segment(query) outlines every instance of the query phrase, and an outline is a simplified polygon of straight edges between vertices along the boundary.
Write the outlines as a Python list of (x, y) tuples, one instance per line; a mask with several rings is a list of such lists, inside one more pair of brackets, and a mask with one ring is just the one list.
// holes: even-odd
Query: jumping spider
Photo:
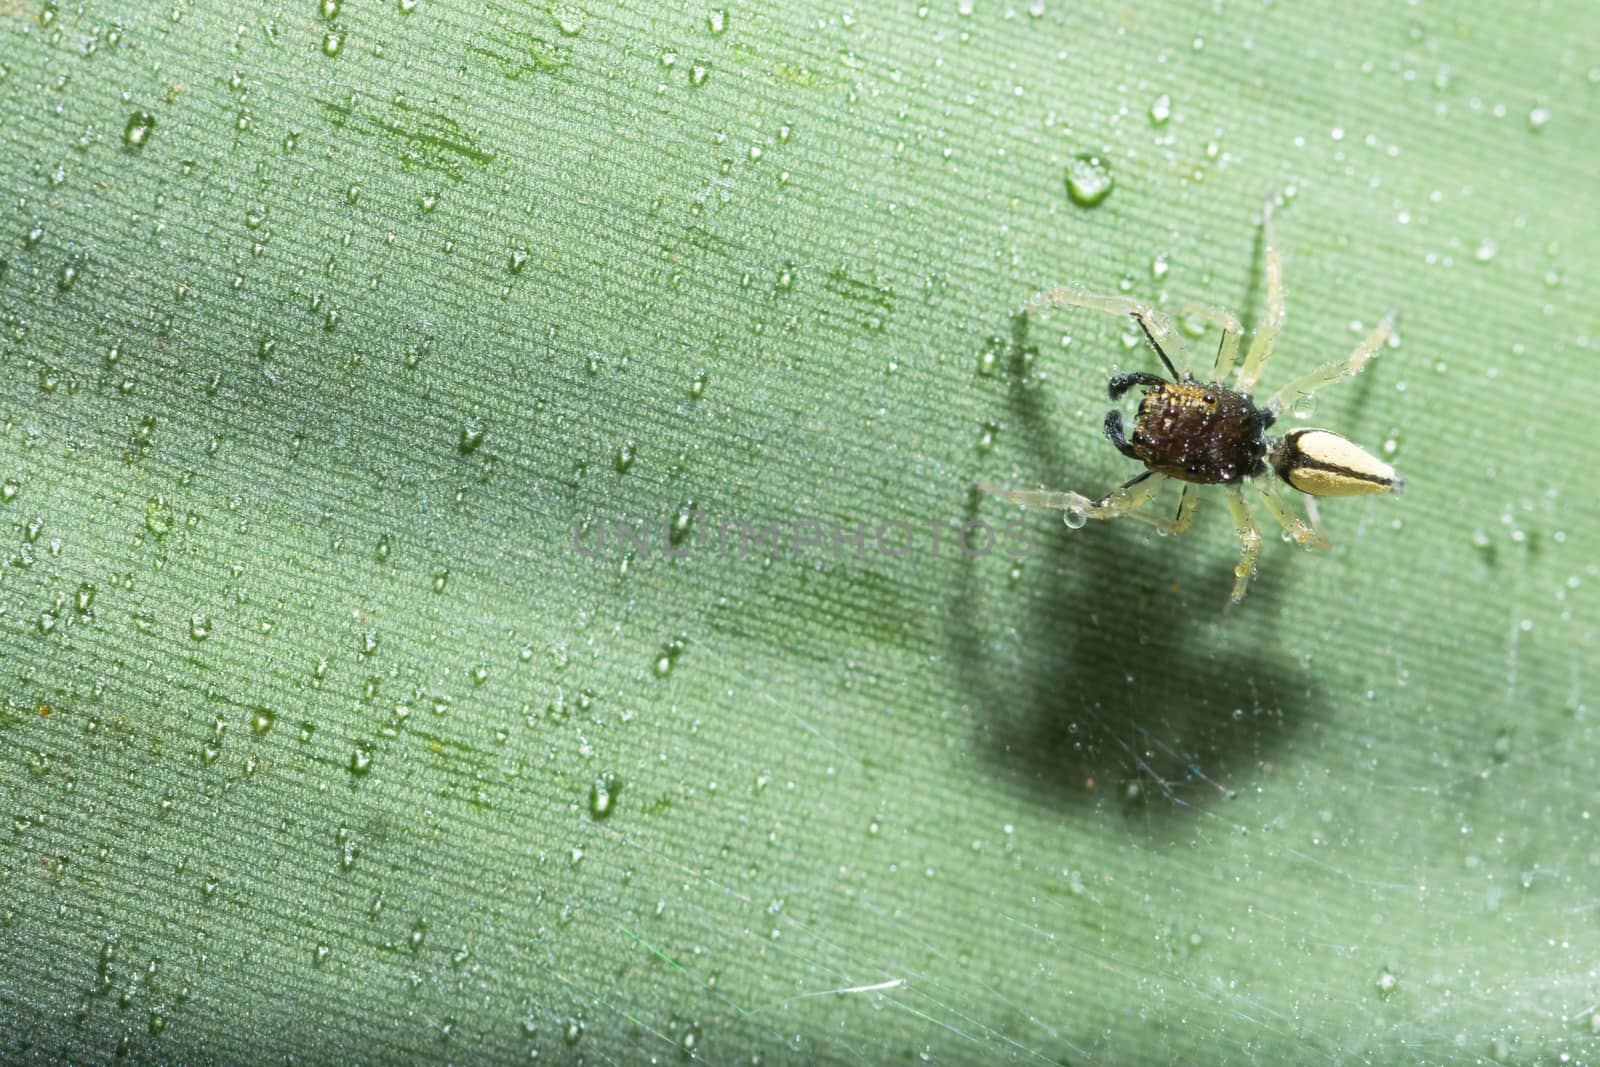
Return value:
[[(1124, 454), (1147, 468), (1102, 498), (1092, 500), (1074, 491), (1011, 490), (979, 481), (978, 488), (1016, 504), (1063, 509), (1067, 526), (1080, 529), (1088, 519), (1137, 518), (1165, 533), (1182, 534), (1190, 527), (1197, 502), (1195, 485), (1222, 484), (1243, 547), (1231, 595), (1234, 603), (1244, 598), (1262, 540), (1242, 491), (1244, 480), (1251, 480), (1268, 512), (1299, 545), (1328, 549), (1313, 497), (1399, 492), (1404, 482), (1393, 468), (1342, 436), (1324, 429), (1295, 428), (1274, 439), (1266, 434), (1287, 404), (1308, 399), (1324, 387), (1356, 375), (1392, 335), (1396, 313), (1391, 310), (1345, 360), (1334, 361), (1286, 384), (1261, 407), (1250, 396), (1278, 338), (1285, 317), (1281, 254), (1273, 239), (1271, 202), (1267, 201), (1262, 222), (1267, 282), (1267, 310), (1230, 388), (1222, 383), (1236, 363), (1243, 329), (1236, 315), (1220, 309), (1185, 303), (1184, 311), (1221, 327), (1222, 335), (1210, 381), (1200, 382), (1189, 372), (1186, 348), (1170, 320), (1151, 305), (1122, 296), (1099, 295), (1064, 287), (1051, 289), (1022, 310), (1025, 317), (1048, 307), (1066, 305), (1133, 317), (1170, 377), (1144, 372), (1121, 373), (1110, 380), (1108, 393), (1115, 400), (1137, 385), (1144, 388), (1132, 434), (1125, 436), (1121, 412), (1110, 410), (1104, 422), (1104, 434)], [(1184, 482), (1175, 516), (1169, 518), (1146, 511), (1168, 478)], [(1305, 494), (1309, 525), (1292, 512), (1277, 480)], [(1175, 350), (1185, 365), (1180, 373), (1166, 350)]]

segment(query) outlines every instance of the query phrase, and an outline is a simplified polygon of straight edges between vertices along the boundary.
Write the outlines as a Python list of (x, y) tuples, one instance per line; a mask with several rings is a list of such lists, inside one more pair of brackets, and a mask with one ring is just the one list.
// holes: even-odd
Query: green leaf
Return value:
[[(134, 5), (0, 4), (0, 403), (0, 739), (0, 1050), (8, 1060), (435, 1061), (980, 1062), (1584, 1062), (1600, 1039), (1594, 875), (1600, 492), (1592, 395), (1600, 258), (1595, 8), (1573, 2), (1512, 17), (1497, 7), (1088, 5), (462, 5), (433, 0)], [(1018, 312), (1052, 284), (1236, 308), (1253, 324), (1264, 295), (1259, 215), (1274, 195), (1289, 314), (1265, 387), (1344, 354), (1393, 306), (1404, 337), (1314, 416), (1402, 469), (1407, 495), (1326, 501), (1331, 553), (1268, 542), (1248, 599), (1226, 606), (1238, 542), (1216, 491), (1181, 540), (1126, 522), (1079, 529), (974, 492), (974, 481), (1099, 493), (1134, 473), (1100, 434), (1108, 375), (1152, 364), (1124, 325), (1087, 311)], [(963, 552), (955, 532), (982, 519), (997, 540)]]

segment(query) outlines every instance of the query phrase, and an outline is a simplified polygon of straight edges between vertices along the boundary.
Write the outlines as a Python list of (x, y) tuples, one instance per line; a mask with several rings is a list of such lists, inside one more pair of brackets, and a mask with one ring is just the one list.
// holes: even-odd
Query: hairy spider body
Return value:
[(1261, 472), (1268, 449), (1265, 431), (1276, 420), (1272, 413), (1256, 408), (1249, 396), (1214, 382), (1197, 382), (1186, 376), (1177, 382), (1148, 385), (1141, 399), (1132, 434), (1123, 441), (1121, 412), (1114, 410), (1106, 414), (1105, 435), (1126, 455), (1142, 462), (1151, 470), (1182, 481), (1197, 484), (1236, 483)]
[[(1167, 533), (1182, 534), (1190, 527), (1196, 504), (1195, 485), (1221, 484), (1242, 545), (1231, 599), (1241, 601), (1254, 571), (1261, 538), (1241, 488), (1248, 480), (1288, 538), (1308, 547), (1328, 548), (1312, 497), (1398, 492), (1404, 483), (1392, 467), (1334, 431), (1297, 427), (1274, 439), (1266, 433), (1289, 403), (1358, 373), (1392, 335), (1396, 312), (1389, 312), (1351, 354), (1289, 382), (1261, 406), (1250, 396), (1281, 331), (1285, 312), (1282, 282), (1282, 257), (1273, 240), (1271, 201), (1267, 202), (1262, 220), (1267, 282), (1267, 311), (1230, 386), (1222, 384), (1238, 360), (1243, 328), (1231, 312), (1189, 304), (1185, 310), (1222, 328), (1212, 381), (1200, 382), (1188, 371), (1186, 348), (1171, 322), (1151, 305), (1125, 297), (1064, 288), (1051, 289), (1023, 310), (1024, 316), (1051, 306), (1070, 305), (1133, 318), (1169, 376), (1135, 371), (1114, 376), (1108, 386), (1114, 400), (1138, 385), (1144, 387), (1131, 435), (1125, 433), (1121, 411), (1112, 409), (1105, 418), (1104, 434), (1123, 454), (1142, 463), (1146, 469), (1097, 500), (1072, 491), (1010, 490), (979, 481), (978, 487), (1017, 504), (1063, 509), (1068, 526), (1081, 528), (1089, 518), (1135, 517)], [(1171, 518), (1148, 510), (1167, 479), (1184, 483), (1176, 512)], [(1298, 517), (1279, 493), (1280, 482), (1306, 495), (1309, 524)], [(1185, 368), (1180, 372), (1167, 353), (1169, 348), (1180, 355)]]

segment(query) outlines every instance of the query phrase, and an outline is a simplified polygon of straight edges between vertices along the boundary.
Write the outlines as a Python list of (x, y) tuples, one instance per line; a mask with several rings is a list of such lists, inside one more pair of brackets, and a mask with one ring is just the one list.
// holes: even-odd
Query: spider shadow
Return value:
[[(1321, 697), (1310, 674), (1269, 642), (1248, 644), (1275, 613), (1282, 588), (1264, 565), (1241, 606), (1227, 603), (1237, 542), (1220, 549), (1203, 519), (1186, 538), (1163, 537), (1137, 521), (1097, 523), (1082, 531), (1068, 531), (1054, 512), (1022, 511), (1010, 515), (1025, 522), (1032, 542), (1022, 581), (1005, 588), (979, 558), (968, 556), (948, 623), (952, 658), (979, 718), (976, 751), (996, 774), (1029, 798), (1053, 807), (1074, 803), (1148, 813), (1147, 827), (1223, 800), (1252, 782), (1299, 726), (1315, 716)], [(1079, 486), (1053, 433), (1060, 424), (1041, 388), (1028, 389), (1014, 376), (1009, 405), (1028, 445), (1030, 466), (1047, 486)], [(992, 508), (999, 501), (973, 490), (968, 502), (971, 516), (1005, 522)], [(1025, 324), (1019, 314), (1013, 326), (1013, 364), (1022, 368)], [(1221, 501), (1207, 493), (1201, 508), (1216, 508)]]

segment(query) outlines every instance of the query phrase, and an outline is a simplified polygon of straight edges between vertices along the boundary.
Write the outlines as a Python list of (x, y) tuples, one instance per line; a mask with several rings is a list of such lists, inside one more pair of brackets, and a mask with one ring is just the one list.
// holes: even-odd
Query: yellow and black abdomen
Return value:
[(1296, 428), (1288, 432), (1272, 445), (1271, 463), (1279, 478), (1297, 490), (1312, 496), (1344, 496), (1402, 491), (1405, 483), (1391, 466), (1342, 436), (1331, 431), (1315, 428)]
[(1235, 483), (1257, 471), (1267, 450), (1264, 430), (1272, 421), (1272, 415), (1256, 407), (1248, 396), (1215, 383), (1184, 381), (1153, 386), (1144, 393), (1129, 444), (1133, 453), (1151, 469), (1179, 480), (1202, 484)]

